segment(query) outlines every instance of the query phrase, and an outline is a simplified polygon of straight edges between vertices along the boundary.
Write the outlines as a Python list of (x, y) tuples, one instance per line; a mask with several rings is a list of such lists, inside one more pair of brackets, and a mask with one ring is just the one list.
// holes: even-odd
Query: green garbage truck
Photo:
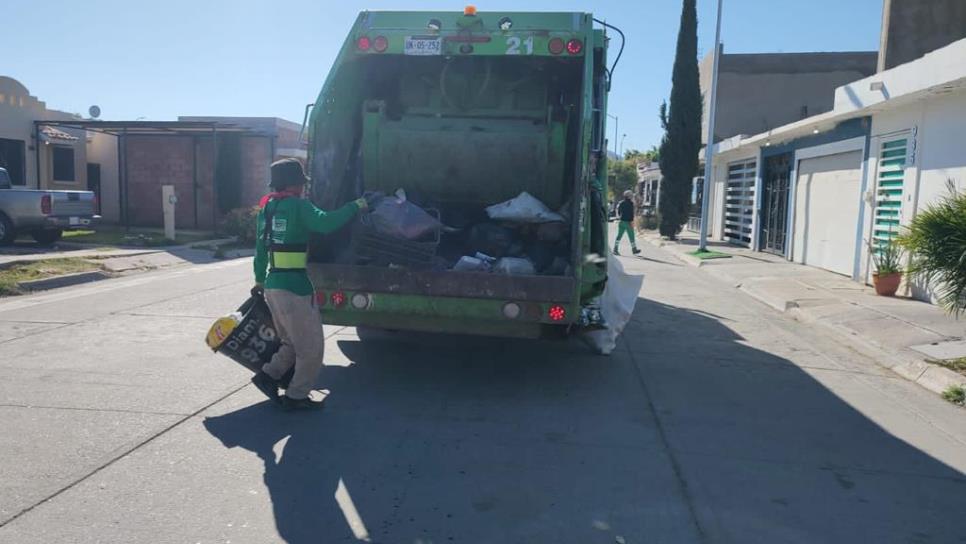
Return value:
[[(427, 12), (365, 11), (358, 16), (328, 75), (316, 102), (307, 108), (308, 167), (312, 177), (311, 199), (323, 209), (332, 209), (365, 193), (382, 193), (396, 205), (414, 205), (418, 216), (436, 226), (410, 238), (386, 236), (372, 225), (377, 211), (360, 217), (356, 225), (312, 241), (308, 269), (325, 323), (373, 328), (534, 338), (556, 336), (599, 324), (598, 300), (608, 279), (605, 212), (607, 165), (605, 130), (607, 98), (614, 66), (607, 66), (609, 31), (621, 32), (587, 13), (479, 12), (470, 5), (462, 12)], [(513, 209), (515, 197), (541, 206), (543, 216), (495, 219), (487, 208), (503, 203)]]

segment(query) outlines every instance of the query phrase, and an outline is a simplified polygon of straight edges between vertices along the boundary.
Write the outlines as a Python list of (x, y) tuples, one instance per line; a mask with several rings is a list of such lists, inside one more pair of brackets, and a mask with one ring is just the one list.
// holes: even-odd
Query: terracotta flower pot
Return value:
[(873, 273), (873, 282), (876, 293), (881, 296), (894, 296), (900, 286), (902, 275), (900, 271), (886, 274)]

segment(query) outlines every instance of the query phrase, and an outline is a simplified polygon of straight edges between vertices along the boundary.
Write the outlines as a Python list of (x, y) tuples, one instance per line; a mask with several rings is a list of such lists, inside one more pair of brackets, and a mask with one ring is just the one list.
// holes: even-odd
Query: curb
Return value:
[(660, 238), (649, 237), (641, 235), (640, 238), (652, 246), (667, 250), (680, 261), (690, 266), (698, 268), (705, 266), (705, 261), (696, 257), (680, 252), (675, 249), (678, 245), (676, 242), (666, 241)]
[(881, 366), (888, 369), (902, 377), (940, 395), (951, 386), (966, 386), (966, 377), (946, 368), (930, 364), (914, 356), (903, 353), (906, 348), (896, 352), (894, 347), (882, 345), (838, 324), (827, 323), (819, 319), (809, 319), (807, 315), (799, 309), (797, 303), (791, 302), (795, 307), (786, 312), (797, 321), (821, 326), (836, 336), (857, 346)]
[[(781, 313), (786, 314), (799, 322), (821, 326), (838, 338), (856, 347), (880, 366), (932, 392), (940, 395), (951, 386), (966, 386), (966, 377), (946, 368), (930, 364), (914, 356), (905, 354), (891, 346), (884, 346), (838, 324), (827, 323), (820, 319), (812, 318), (802, 309), (797, 301), (776, 297), (772, 297), (740, 283), (733, 286), (746, 295)], [(667, 250), (682, 262), (699, 268), (704, 264), (701, 260), (674, 250), (675, 243), (649, 237), (640, 237), (653, 246)]]
[[(740, 291), (752, 298), (782, 313), (786, 313), (799, 308), (798, 302), (791, 300), (787, 300), (781, 297), (772, 297), (762, 293), (751, 287), (749, 287), (744, 284), (737, 284), (735, 287)], [(804, 322), (804, 320), (795, 319)]]
[[(139, 256), (163, 252), (155, 249), (146, 250), (118, 255), (112, 255), (105, 252), (101, 252), (90, 254), (75, 255), (65, 254), (63, 252), (42, 254), (26, 254), (22, 255), (23, 258), (0, 262), (0, 270), (19, 264), (33, 262), (39, 262), (47, 260), (74, 258), (97, 260), (118, 257), (128, 257)], [(22, 257), (19, 254), (15, 257)]]
[(104, 280), (113, 276), (101, 270), (96, 271), (84, 272), (51, 277), (42, 279), (19, 282), (18, 287), (28, 291), (38, 291), (70, 286)]

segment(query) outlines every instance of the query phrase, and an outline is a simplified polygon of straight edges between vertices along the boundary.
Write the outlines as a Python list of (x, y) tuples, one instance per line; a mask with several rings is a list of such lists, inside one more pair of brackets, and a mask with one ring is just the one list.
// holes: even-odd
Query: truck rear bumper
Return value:
[(560, 336), (560, 331), (575, 323), (580, 314), (575, 278), (552, 276), (513, 276), (493, 274), (317, 264), (309, 263), (308, 273), (315, 288), (324, 323), (348, 326), (364, 326), (387, 329), (525, 338)]
[(87, 228), (95, 225), (99, 223), (102, 217), (98, 215), (92, 216), (48, 216), (44, 218), (42, 228), (49, 229), (60, 229), (67, 230)]
[(322, 310), (322, 320), (325, 324), (392, 330), (450, 334), (532, 339), (562, 336), (564, 327), (547, 325), (539, 323), (504, 322), (485, 320), (456, 320), (452, 318), (421, 316), (406, 316), (376, 313), (363, 315), (344, 312), (333, 312)]
[(309, 263), (308, 273), (314, 286), (345, 291), (379, 292), (379, 293), (512, 301), (540, 301), (550, 303), (569, 304), (575, 302), (577, 291), (576, 281), (573, 277), (559, 276), (514, 276), (469, 272), (439, 271)]

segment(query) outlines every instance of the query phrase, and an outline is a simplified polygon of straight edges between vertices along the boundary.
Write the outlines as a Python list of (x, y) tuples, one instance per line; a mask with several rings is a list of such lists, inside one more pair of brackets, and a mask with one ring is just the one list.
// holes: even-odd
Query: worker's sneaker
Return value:
[(632, 248), (632, 253), (635, 255), (637, 255), (641, 253), (641, 250), (635, 247), (636, 248)]
[(270, 400), (274, 402), (280, 402), (279, 389), (279, 382), (264, 372), (259, 372), (251, 378), (251, 382)]
[(300, 399), (296, 399), (286, 396), (281, 396), (281, 402), (282, 408), (287, 411), (321, 409), (324, 403), (324, 399), (315, 400), (309, 397)]
[(613, 255), (618, 256), (620, 255), (619, 249), (615, 247), (613, 250)]

